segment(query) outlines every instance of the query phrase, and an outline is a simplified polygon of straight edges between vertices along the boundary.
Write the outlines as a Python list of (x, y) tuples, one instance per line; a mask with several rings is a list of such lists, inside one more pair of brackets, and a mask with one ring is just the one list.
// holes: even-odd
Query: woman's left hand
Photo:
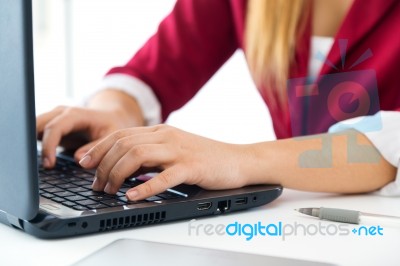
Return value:
[(96, 175), (92, 188), (97, 191), (104, 191), (110, 194), (116, 193), (126, 178), (130, 176), (141, 167), (158, 167), (162, 169), (161, 173), (144, 183), (127, 191), (127, 198), (131, 200), (140, 200), (162, 192), (181, 183), (194, 184), (206, 189), (225, 189), (242, 187), (247, 184), (246, 176), (240, 173), (240, 165), (244, 163), (245, 156), (244, 146), (219, 142), (186, 132), (167, 125), (159, 125), (150, 127), (136, 127), (117, 131), (104, 139), (91, 149), (82, 159), (79, 163), (85, 168), (97, 168)]

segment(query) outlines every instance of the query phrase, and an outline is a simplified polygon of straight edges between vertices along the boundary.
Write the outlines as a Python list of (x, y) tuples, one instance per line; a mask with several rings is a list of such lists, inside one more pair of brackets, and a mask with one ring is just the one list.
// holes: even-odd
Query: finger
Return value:
[(85, 154), (92, 148), (96, 145), (102, 140), (100, 139), (93, 141), (88, 143), (84, 145), (78, 149), (76, 150), (74, 155), (75, 161), (80, 162)]
[(94, 168), (98, 166), (108, 152), (114, 145), (117, 141), (128, 136), (137, 136), (140, 134), (155, 132), (157, 128), (153, 127), (136, 127), (127, 129), (119, 130), (113, 133), (102, 140), (87, 152), (79, 163), (80, 163), (82, 167), (87, 168)]
[[(116, 163), (128, 152), (131, 147), (133, 141), (130, 137), (126, 137), (118, 140), (104, 156), (98, 166), (96, 170), (95, 178), (92, 185), (93, 190), (97, 191), (101, 191), (105, 190), (106, 183), (108, 182), (110, 172)], [(110, 190), (105, 192), (111, 194)]]
[(56, 117), (49, 123), (45, 127), (43, 135), (42, 144), (42, 153), (43, 165), (48, 168), (54, 166), (56, 159), (56, 149), (60, 142), (62, 137), (70, 133), (75, 130), (79, 130), (83, 129), (84, 121), (84, 114), (77, 115), (73, 115), (65, 113)]
[(135, 172), (141, 167), (153, 167), (163, 165), (168, 163), (171, 159), (171, 153), (165, 149), (165, 146), (157, 144), (146, 144), (142, 145), (138, 145), (133, 147), (119, 160), (115, 164), (112, 168), (105, 183), (97, 183), (100, 184), (99, 191), (103, 188), (106, 193), (112, 194), (116, 193), (126, 178), (130, 176)]
[[(111, 148), (105, 155), (102, 159), (97, 168), (96, 176), (102, 184), (106, 182), (111, 170), (118, 161), (130, 150), (138, 150), (142, 147), (137, 147), (135, 146), (146, 144), (158, 144), (160, 141), (158, 135), (150, 133), (151, 134), (143, 134), (133, 135), (119, 139), (114, 144)], [(136, 153), (137, 157), (141, 155)], [(132, 159), (137, 159), (136, 157)]]
[(181, 183), (185, 182), (185, 176), (184, 171), (175, 166), (167, 169), (148, 181), (142, 184), (127, 191), (126, 195), (128, 199), (132, 201), (141, 200), (160, 193)]
[(54, 118), (58, 116), (64, 111), (66, 107), (62, 106), (59, 106), (49, 112), (44, 113), (40, 115), (36, 118), (36, 130), (38, 134), (41, 134), (43, 131), (47, 123), (54, 119)]

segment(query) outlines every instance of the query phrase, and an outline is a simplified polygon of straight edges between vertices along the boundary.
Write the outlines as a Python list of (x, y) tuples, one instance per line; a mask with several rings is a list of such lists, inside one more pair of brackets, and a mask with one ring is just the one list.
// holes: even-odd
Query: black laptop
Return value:
[(40, 165), (38, 158), (35, 120), (32, 25), (32, 8), (31, 0), (0, 0), (0, 123), (1, 127), (0, 148), (0, 221), (6, 224), (41, 238), (55, 238), (107, 231), (210, 215), (217, 215), (250, 208), (269, 203), (278, 197), (282, 192), (282, 187), (277, 185), (265, 185), (251, 186), (238, 189), (213, 191), (204, 190), (196, 186), (180, 185), (143, 201), (129, 202), (124, 193), (130, 188), (146, 181), (150, 174), (129, 177), (115, 196), (92, 191), (91, 186), (94, 172), (85, 170), (76, 165), (71, 156), (59, 154), (55, 169), (43, 169)]

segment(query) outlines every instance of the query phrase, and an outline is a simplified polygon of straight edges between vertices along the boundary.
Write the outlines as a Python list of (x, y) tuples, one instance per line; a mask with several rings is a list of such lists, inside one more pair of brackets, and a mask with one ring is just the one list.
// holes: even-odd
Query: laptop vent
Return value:
[(142, 214), (140, 214), (132, 216), (125, 216), (117, 218), (108, 219), (100, 220), (100, 225), (99, 232), (113, 230), (117, 229), (126, 228), (143, 225), (157, 223), (161, 222), (165, 220), (166, 214), (165, 210), (162, 212), (157, 212)]

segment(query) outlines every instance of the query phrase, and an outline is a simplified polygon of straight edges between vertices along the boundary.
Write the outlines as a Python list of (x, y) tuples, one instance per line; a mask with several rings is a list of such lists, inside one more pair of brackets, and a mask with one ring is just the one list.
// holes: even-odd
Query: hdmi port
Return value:
[(203, 211), (201, 210), (207, 210), (211, 208), (212, 204), (211, 202), (205, 202), (203, 203), (199, 203), (197, 207), (197, 210)]
[(243, 205), (247, 204), (247, 197), (242, 197), (244, 198), (238, 198), (235, 200), (235, 204), (238, 205)]

